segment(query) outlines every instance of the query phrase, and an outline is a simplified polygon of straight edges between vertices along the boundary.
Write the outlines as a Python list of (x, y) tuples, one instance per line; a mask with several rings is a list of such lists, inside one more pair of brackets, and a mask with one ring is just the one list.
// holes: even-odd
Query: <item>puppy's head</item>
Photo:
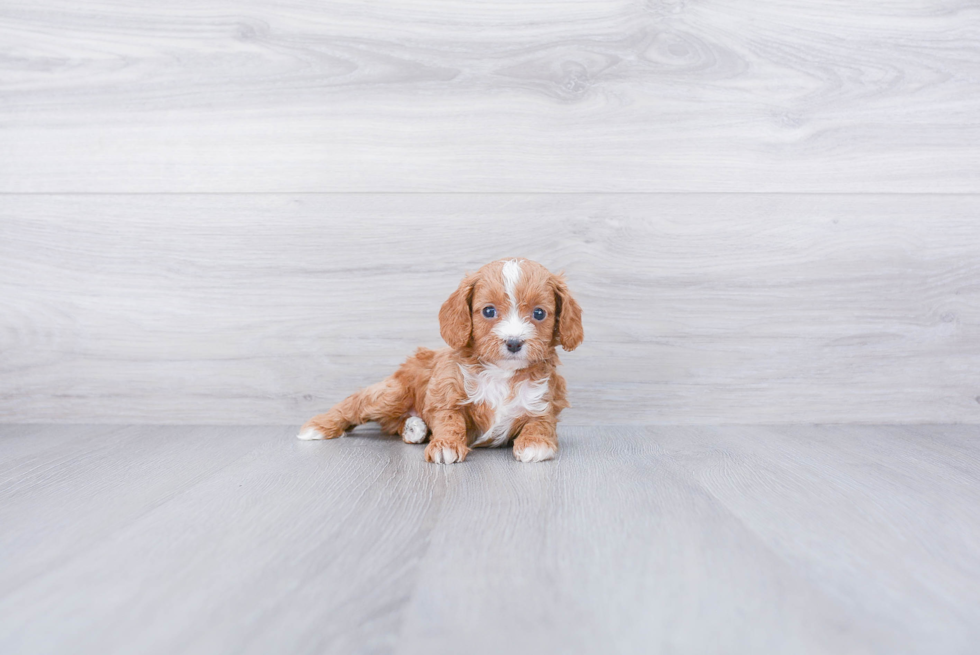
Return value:
[(571, 295), (563, 278), (550, 272), (540, 264), (526, 259), (510, 259), (493, 262), (466, 276), (440, 309), (440, 330), (445, 341), (454, 349), (471, 348), (482, 361), (512, 368), (522, 368), (549, 357), (559, 343), (568, 352), (577, 347), (584, 339), (580, 307)]

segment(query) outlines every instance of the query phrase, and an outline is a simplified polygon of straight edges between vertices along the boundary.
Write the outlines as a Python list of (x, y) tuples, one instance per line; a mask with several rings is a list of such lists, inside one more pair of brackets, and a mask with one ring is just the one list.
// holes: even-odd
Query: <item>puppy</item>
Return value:
[(570, 294), (564, 279), (535, 262), (523, 259), (496, 260), (467, 276), (439, 309), (440, 332), (449, 347), (435, 351), (421, 347), (393, 375), (346, 398), (326, 413), (314, 417), (303, 426), (297, 438), (305, 440), (337, 438), (354, 425), (376, 420), (386, 433), (399, 434), (407, 443), (423, 443), (432, 434), (424, 455), (428, 462), (449, 464), (463, 461), (472, 447), (500, 447), (514, 441), (513, 454), (520, 462), (538, 462), (554, 458), (558, 449), (556, 426), (560, 411), (567, 406), (565, 381), (557, 371), (556, 345), (569, 352), (583, 341), (580, 306)]

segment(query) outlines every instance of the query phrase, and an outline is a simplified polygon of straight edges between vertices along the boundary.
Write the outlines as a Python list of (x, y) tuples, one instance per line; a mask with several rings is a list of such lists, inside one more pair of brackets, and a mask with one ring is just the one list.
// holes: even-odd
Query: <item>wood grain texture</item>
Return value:
[[(268, 429), (248, 428), (218, 432), (191, 427), (176, 429), (118, 427), (111, 429), (73, 425), (52, 435), (70, 437), (30, 455), (17, 455), (17, 445), (30, 439), (9, 437), (5, 428), (2, 433), (4, 458), (0, 468), (0, 549), (8, 563), (0, 573), (0, 589), (10, 590), (49, 571), (75, 551), (82, 553), (99, 541), (249, 452), (268, 437)], [(43, 444), (53, 433), (41, 433)], [(38, 506), (46, 507), (43, 516), (37, 515)]]
[[(6, 653), (401, 653), (695, 653), (971, 653), (980, 637), (980, 445), (971, 426), (562, 427), (563, 449), (556, 461), (522, 466), (505, 450), (475, 451), (465, 465), (425, 465), (420, 448), (366, 429), (332, 442), (298, 442), (290, 428), (164, 427), (0, 427), (0, 462), (24, 455), (21, 445), (77, 438), (45, 476), (28, 465), (2, 480), (23, 490), (10, 506), (4, 496), (0, 536), (24, 535), (5, 542), (0, 560), (0, 651)], [(167, 491), (151, 482), (160, 472), (187, 469), (188, 481)], [(20, 569), (40, 544), (52, 554), (47, 566), (26, 576)], [(66, 538), (40, 540), (55, 524)], [(151, 500), (139, 514), (123, 506)]]
[(571, 287), (583, 306), (586, 342), (579, 350), (563, 355), (573, 408), (564, 415), (572, 423), (980, 422), (980, 257), (980, 196), (615, 195), (367, 195), (131, 196), (10, 196), (0, 210), (0, 419), (20, 422), (299, 423), (350, 393), (387, 375), (419, 345), (440, 347), (437, 310), (465, 272), (498, 257), (521, 255), (567, 272)]
[(980, 16), (971, 0), (909, 0), (867, 3), (821, 0), (765, 2), (640, 0), (608, 2), (525, 2), (521, 0), (362, 3), (358, 0), (322, 3), (309, 0), (192, 2), (7, 0), (0, 9), (0, 192), (582, 191), (978, 192), (980, 170)]
[[(976, 648), (980, 588), (972, 582), (980, 572), (980, 558), (972, 528), (978, 515), (971, 507), (980, 507), (980, 444), (970, 428), (916, 427), (877, 428), (844, 426), (791, 428), (702, 428), (691, 430), (652, 429), (648, 432), (681, 468), (689, 472), (712, 497), (731, 511), (775, 555), (882, 634), (897, 636), (896, 651), (966, 653)], [(945, 625), (950, 612), (969, 617), (970, 624)], [(928, 628), (920, 632), (905, 628), (912, 623)], [(906, 602), (912, 598), (928, 599), (924, 604)]]

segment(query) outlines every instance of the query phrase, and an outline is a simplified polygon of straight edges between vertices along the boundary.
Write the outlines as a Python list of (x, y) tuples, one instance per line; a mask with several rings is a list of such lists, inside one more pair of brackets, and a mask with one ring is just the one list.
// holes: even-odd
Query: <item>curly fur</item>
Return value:
[[(563, 277), (528, 259), (510, 259), (493, 262), (466, 276), (439, 309), (440, 332), (449, 347), (439, 350), (420, 348), (393, 375), (350, 396), (325, 413), (310, 419), (299, 432), (302, 439), (328, 439), (338, 437), (351, 427), (369, 421), (377, 421), (385, 433), (398, 434), (413, 444), (424, 440), (420, 430), (431, 430), (424, 458), (432, 463), (462, 462), (472, 447), (501, 446), (514, 441), (514, 457), (525, 463), (553, 458), (558, 450), (556, 426), (561, 410), (567, 406), (565, 381), (557, 371), (556, 345), (570, 352), (584, 341), (580, 306), (572, 296)], [(520, 341), (520, 349), (513, 353), (507, 346)], [(534, 318), (535, 309), (545, 311), (544, 319)], [(486, 316), (484, 310), (493, 307), (493, 317)]]

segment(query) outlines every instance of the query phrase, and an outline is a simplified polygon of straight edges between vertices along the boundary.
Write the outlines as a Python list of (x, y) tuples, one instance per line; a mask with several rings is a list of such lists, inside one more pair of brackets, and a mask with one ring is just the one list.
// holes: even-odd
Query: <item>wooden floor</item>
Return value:
[(0, 428), (0, 653), (269, 653), (776, 653), (968, 653), (980, 642), (980, 451), (976, 426), (562, 428), (563, 449), (557, 461), (535, 465), (518, 465), (506, 450), (476, 451), (464, 465), (425, 465), (421, 448), (382, 437), (369, 426), (335, 442), (299, 442), (292, 427), (18, 426)]

